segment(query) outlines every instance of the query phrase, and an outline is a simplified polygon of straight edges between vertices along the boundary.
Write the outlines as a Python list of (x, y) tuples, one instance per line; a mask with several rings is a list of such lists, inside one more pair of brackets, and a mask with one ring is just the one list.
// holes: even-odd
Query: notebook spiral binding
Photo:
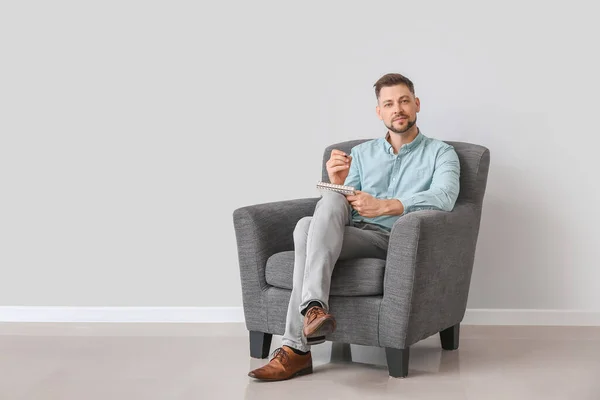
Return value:
[(317, 189), (328, 190), (340, 193), (346, 195), (355, 195), (355, 188), (351, 186), (349, 186), (334, 184), (321, 181), (317, 183)]

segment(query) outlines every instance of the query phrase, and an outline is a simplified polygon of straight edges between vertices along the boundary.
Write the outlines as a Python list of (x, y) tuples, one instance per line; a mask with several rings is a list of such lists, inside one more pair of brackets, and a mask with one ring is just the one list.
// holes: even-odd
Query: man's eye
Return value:
[(384, 107), (388, 107), (392, 105), (389, 103), (388, 103), (384, 105)]
[(408, 100), (403, 100), (402, 103), (408, 103)]

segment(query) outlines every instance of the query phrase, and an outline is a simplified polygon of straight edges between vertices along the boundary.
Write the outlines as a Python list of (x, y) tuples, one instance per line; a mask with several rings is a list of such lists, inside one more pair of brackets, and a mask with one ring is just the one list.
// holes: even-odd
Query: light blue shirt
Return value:
[[(432, 209), (452, 211), (459, 193), (460, 162), (453, 147), (439, 140), (428, 138), (420, 132), (411, 143), (402, 145), (398, 154), (394, 154), (393, 146), (384, 138), (373, 139), (353, 147), (351, 151), (352, 160), (349, 172), (344, 184), (365, 192), (379, 199), (399, 199), (404, 207), (404, 215), (417, 210)], [(387, 215), (371, 218), (360, 216), (357, 211), (352, 210), (352, 221), (374, 223), (389, 231), (400, 216)]]

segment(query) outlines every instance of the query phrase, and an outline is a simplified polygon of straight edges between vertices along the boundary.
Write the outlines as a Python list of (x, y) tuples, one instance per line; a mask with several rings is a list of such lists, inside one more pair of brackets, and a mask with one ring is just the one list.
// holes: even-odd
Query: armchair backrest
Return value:
[[(453, 146), (459, 158), (461, 168), (460, 181), (460, 190), (456, 205), (460, 204), (469, 203), (481, 209), (487, 182), (490, 159), (490, 153), (487, 148), (479, 145), (464, 142), (446, 141), (444, 142)], [(337, 149), (349, 153), (352, 148), (359, 144), (372, 139), (359, 139), (332, 144), (325, 149), (323, 157), (322, 174), (322, 181), (329, 182), (328, 175), (326, 169), (326, 162), (329, 160), (332, 149)]]

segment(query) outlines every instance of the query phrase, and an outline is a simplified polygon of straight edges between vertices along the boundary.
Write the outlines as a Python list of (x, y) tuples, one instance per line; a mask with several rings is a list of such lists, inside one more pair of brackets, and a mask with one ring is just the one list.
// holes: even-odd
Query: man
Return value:
[(354, 147), (349, 155), (339, 150), (333, 150), (326, 166), (330, 182), (356, 187), (356, 194), (348, 196), (325, 190), (312, 217), (305, 217), (298, 222), (294, 231), (295, 259), (292, 291), (288, 308), (285, 333), (282, 340), (283, 347), (276, 349), (269, 364), (250, 372), (249, 376), (262, 380), (275, 381), (312, 373), (311, 345), (322, 343), (336, 328), (335, 317), (329, 313), (329, 293), (332, 271), (337, 260), (364, 257), (385, 259), (392, 226), (399, 217), (413, 211), (428, 209), (451, 211), (458, 197), (460, 168), (458, 157), (452, 146), (441, 141), (429, 138), (422, 134), (416, 124), (421, 102), (415, 95), (413, 82), (399, 74), (386, 74), (374, 84), (377, 101), (376, 113), (388, 129), (385, 137), (368, 141)]

